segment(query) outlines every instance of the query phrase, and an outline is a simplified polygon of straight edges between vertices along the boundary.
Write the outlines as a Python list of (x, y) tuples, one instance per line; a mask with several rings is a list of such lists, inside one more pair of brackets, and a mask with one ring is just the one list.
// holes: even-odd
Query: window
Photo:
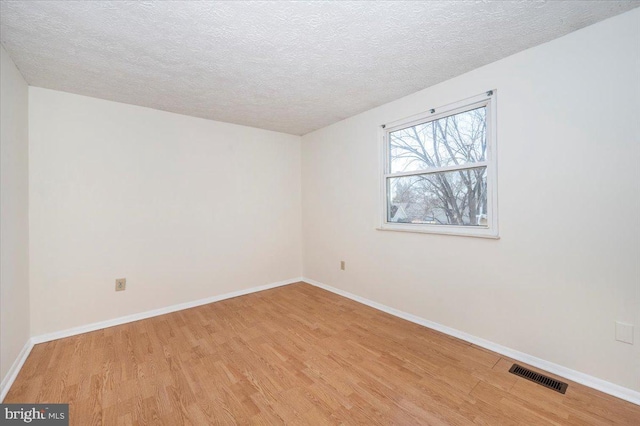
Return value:
[(497, 238), (496, 147), (495, 137), (496, 103), (496, 91), (490, 91), (485, 94), (440, 108), (435, 108), (426, 113), (383, 126), (384, 153), (382, 187), (383, 211), (381, 229)]

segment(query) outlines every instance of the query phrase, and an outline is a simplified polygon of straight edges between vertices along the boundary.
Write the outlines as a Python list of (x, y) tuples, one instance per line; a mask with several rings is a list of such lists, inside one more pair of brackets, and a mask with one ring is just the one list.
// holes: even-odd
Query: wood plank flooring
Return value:
[(69, 403), (71, 425), (121, 425), (294, 424), (311, 425), (334, 424), (463, 425), (470, 424), (493, 425), (583, 425), (640, 424), (640, 407), (571, 382), (565, 396), (508, 373), (512, 360), (457, 339), (389, 315), (309, 285), (299, 283), (35, 346), (4, 402)]

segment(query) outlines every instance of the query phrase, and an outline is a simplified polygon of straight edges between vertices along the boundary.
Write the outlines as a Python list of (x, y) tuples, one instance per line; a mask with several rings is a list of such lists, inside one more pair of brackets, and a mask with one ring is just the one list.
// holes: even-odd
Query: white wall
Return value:
[[(304, 276), (470, 334), (615, 383), (640, 391), (640, 183), (640, 8), (608, 20), (303, 136), (303, 204)], [(498, 89), (498, 152), (500, 240), (377, 231), (379, 179), (378, 125), (482, 93), (489, 89)], [(635, 324), (635, 346), (614, 341), (614, 321), (618, 320)], [(347, 271), (339, 271), (339, 260), (346, 260)]]
[(7, 373), (30, 336), (28, 270), (29, 257), (28, 244), (29, 240), (28, 221), (28, 91), (27, 84), (3, 47), (0, 47), (0, 220), (0, 379), (4, 379)]
[[(32, 335), (42, 334), (301, 276), (300, 137), (201, 119), (44, 89), (31, 87), (29, 91), (30, 169), (30, 259)], [(115, 293), (114, 279), (127, 277), (127, 291)]]

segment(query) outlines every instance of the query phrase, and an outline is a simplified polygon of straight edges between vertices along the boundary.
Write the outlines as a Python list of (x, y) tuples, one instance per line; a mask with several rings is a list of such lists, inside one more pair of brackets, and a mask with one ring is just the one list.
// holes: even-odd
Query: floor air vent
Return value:
[(513, 364), (509, 372), (516, 375), (551, 389), (563, 394), (565, 394), (568, 384), (559, 381), (535, 372), (521, 366), (517, 364)]

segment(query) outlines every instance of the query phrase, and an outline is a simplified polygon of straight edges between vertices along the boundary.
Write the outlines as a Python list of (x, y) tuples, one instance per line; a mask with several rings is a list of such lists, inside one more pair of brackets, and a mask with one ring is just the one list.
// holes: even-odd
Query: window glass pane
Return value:
[(389, 133), (390, 173), (406, 172), (473, 163), (485, 160), (486, 152), (486, 106), (399, 130)]
[(480, 226), (487, 226), (487, 178), (486, 167), (479, 167), (470, 169), (392, 178), (387, 179), (388, 200), (387, 217), (387, 222), (422, 224)]

